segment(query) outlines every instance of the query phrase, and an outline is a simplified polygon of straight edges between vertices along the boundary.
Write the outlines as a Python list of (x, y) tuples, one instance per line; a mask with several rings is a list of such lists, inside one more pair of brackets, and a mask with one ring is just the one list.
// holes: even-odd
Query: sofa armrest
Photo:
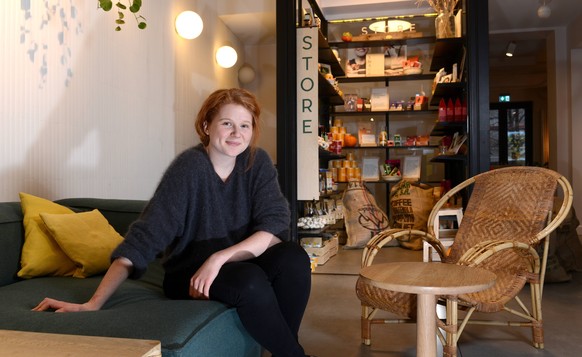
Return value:
[(20, 258), (24, 234), (24, 229), (22, 223), (23, 217), (20, 202), (4, 202), (0, 204), (0, 286), (11, 284), (19, 280), (16, 275), (20, 267)]

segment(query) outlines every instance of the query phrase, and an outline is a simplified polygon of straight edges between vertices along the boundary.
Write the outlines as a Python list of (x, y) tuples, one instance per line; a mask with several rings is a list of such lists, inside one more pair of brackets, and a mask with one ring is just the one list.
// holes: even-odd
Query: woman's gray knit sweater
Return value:
[(277, 172), (266, 152), (257, 148), (253, 165), (248, 170), (249, 149), (237, 157), (235, 167), (225, 182), (217, 175), (203, 146), (200, 144), (179, 155), (168, 168), (148, 205), (139, 219), (132, 224), (124, 240), (112, 254), (112, 258), (125, 257), (132, 261), (134, 268), (131, 278), (139, 278), (145, 271), (149, 262), (153, 261), (159, 254), (163, 252), (163, 262), (167, 275), (187, 271), (194, 273), (211, 254), (240, 242), (256, 231), (270, 232), (283, 240), (289, 240), (289, 230), (290, 218), (288, 203), (280, 191), (277, 178)]

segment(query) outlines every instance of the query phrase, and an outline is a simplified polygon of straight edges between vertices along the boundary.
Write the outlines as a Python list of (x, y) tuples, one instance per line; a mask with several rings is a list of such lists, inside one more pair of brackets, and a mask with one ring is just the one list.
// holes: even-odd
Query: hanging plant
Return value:
[[(142, 0), (130, 0), (126, 1), (131, 5), (129, 7), (121, 2), (122, 1), (115, 2), (115, 7), (117, 8), (118, 16), (117, 20), (115, 22), (117, 25), (114, 31), (121, 31), (122, 27), (121, 26), (125, 24), (125, 11), (129, 8), (129, 11), (133, 14), (135, 18), (139, 29), (144, 29), (147, 27), (146, 20), (143, 16), (139, 15), (138, 13), (141, 8), (142, 4)], [(106, 12), (111, 11), (114, 5), (112, 0), (98, 0), (98, 8), (100, 8)]]

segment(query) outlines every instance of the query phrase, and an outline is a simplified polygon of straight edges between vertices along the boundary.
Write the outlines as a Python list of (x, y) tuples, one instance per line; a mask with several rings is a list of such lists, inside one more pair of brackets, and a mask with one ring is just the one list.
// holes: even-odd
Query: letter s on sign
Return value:
[(311, 49), (313, 47), (312, 42), (311, 43), (312, 37), (310, 36), (304, 36), (303, 39), (304, 46), (302, 48), (305, 50)]

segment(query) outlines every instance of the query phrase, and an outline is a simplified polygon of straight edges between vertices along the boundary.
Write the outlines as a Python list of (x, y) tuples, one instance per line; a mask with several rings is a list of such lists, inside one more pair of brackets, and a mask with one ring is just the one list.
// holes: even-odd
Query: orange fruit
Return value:
[(357, 138), (353, 135), (349, 134), (345, 134), (344, 137), (344, 146), (347, 147), (353, 147), (357, 145)]

